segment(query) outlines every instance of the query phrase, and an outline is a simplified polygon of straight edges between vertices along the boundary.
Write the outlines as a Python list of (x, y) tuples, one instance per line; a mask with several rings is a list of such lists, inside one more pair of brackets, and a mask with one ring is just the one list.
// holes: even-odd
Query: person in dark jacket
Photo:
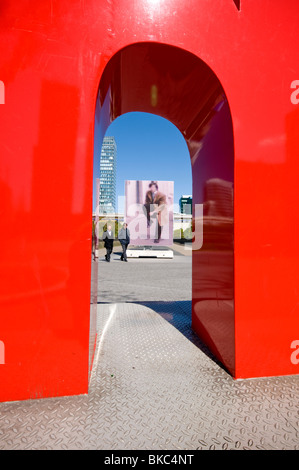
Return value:
[(163, 226), (167, 224), (168, 218), (166, 203), (166, 195), (159, 191), (158, 185), (156, 181), (152, 181), (149, 185), (149, 189), (146, 193), (144, 206), (146, 211), (147, 221), (148, 228), (152, 222), (152, 218), (157, 218), (157, 231), (156, 238), (154, 241), (155, 243), (159, 243), (161, 238), (162, 230)]
[(107, 230), (103, 233), (103, 237), (104, 245), (106, 249), (106, 253), (105, 258), (107, 262), (110, 262), (111, 252), (112, 254), (113, 248), (114, 234), (111, 228), (111, 225), (108, 225)]
[(130, 242), (130, 232), (128, 228), (126, 223), (124, 223), (118, 235), (118, 238), (120, 242), (122, 247), (122, 251), (121, 260), (127, 262), (127, 248)]

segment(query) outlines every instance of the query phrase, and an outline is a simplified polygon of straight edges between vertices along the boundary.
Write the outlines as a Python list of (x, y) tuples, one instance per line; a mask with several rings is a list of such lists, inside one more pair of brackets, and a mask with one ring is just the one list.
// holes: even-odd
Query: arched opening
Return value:
[[(234, 339), (234, 232), (233, 206), (234, 156), (232, 121), (226, 95), (217, 76), (202, 60), (190, 53), (175, 47), (156, 43), (139, 43), (128, 46), (116, 53), (107, 65), (101, 79), (99, 89), (95, 115), (95, 147), (99, 148), (109, 124), (123, 114), (137, 111), (159, 115), (173, 123), (180, 131), (184, 137), (189, 150), (192, 169), (193, 202), (192, 285), (192, 328), (233, 376), (235, 368)], [(94, 161), (95, 172), (99, 162)]]
[[(130, 303), (129, 310), (137, 311), (138, 307), (143, 306), (157, 313), (190, 338), (196, 339), (191, 330), (192, 267), (192, 233), (192, 218), (190, 202), (192, 201), (192, 177), (189, 151), (184, 138), (178, 129), (167, 120), (155, 114), (132, 112), (120, 116), (111, 123), (105, 134), (102, 149), (97, 148), (96, 160), (101, 161), (100, 170), (100, 188), (104, 187), (103, 191), (99, 191), (94, 202), (94, 222), (97, 218), (98, 249), (96, 255), (98, 263), (98, 317), (103, 317), (107, 311), (107, 303), (114, 304)], [(157, 219), (154, 214), (150, 219), (150, 225), (145, 227), (145, 232), (141, 233), (147, 221), (146, 212), (146, 199), (151, 180), (158, 182), (158, 195), (165, 195), (160, 241), (155, 240), (152, 235), (157, 234)], [(106, 251), (102, 240), (104, 229), (110, 222), (114, 234), (119, 233), (125, 220), (128, 224), (130, 243), (127, 253), (127, 264), (119, 263), (123, 258), (122, 246), (116, 237), (110, 258), (111, 266), (105, 262)], [(114, 181), (117, 198), (110, 194)], [(108, 204), (115, 199), (113, 211)], [(136, 228), (138, 232), (137, 241), (133, 234)], [(118, 304), (116, 312), (124, 307)], [(104, 320), (98, 326), (99, 332)]]

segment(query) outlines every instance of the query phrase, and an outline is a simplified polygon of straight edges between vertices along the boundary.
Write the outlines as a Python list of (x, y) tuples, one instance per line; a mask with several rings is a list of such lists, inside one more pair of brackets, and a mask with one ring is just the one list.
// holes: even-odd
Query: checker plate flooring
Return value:
[(49, 450), (77, 449), (94, 450), (191, 450), (276, 449), (297, 450), (299, 446), (299, 376), (278, 377), (235, 381), (208, 353), (190, 328), (191, 301), (176, 302), (103, 303), (98, 305), (98, 327), (100, 332), (96, 352), (96, 356), (88, 395), (4, 403), (0, 404), (0, 450), (24, 449)]

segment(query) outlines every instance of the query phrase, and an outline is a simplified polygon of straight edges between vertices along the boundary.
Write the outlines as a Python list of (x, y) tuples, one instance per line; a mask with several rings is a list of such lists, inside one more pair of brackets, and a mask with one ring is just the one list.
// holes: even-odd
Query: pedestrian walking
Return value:
[(127, 262), (127, 248), (130, 243), (130, 232), (128, 228), (126, 223), (124, 223), (118, 235), (118, 238), (121, 244), (122, 248), (121, 260)]
[(104, 245), (106, 249), (106, 253), (105, 258), (107, 262), (111, 262), (110, 261), (111, 254), (113, 250), (114, 234), (112, 230), (111, 225), (107, 225), (107, 230), (103, 233), (103, 237)]

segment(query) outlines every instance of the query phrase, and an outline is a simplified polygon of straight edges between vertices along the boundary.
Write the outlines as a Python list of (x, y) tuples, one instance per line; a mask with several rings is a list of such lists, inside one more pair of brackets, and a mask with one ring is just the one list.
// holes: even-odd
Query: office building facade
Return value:
[(181, 214), (186, 214), (191, 215), (192, 213), (192, 195), (182, 195), (179, 201), (180, 211)]
[(99, 214), (113, 214), (116, 210), (116, 174), (117, 152), (117, 148), (115, 140), (113, 136), (104, 137), (102, 147), (101, 153), (100, 168), (100, 180), (99, 203)]

